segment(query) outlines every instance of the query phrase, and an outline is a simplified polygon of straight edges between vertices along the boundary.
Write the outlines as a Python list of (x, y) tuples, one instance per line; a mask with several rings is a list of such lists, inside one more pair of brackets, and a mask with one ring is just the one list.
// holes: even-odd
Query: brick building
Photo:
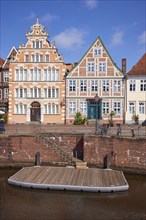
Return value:
[(64, 63), (63, 58), (59, 55), (58, 50), (55, 45), (50, 43), (48, 39), (49, 34), (47, 30), (45, 31), (43, 26), (39, 23), (38, 17), (36, 23), (31, 26), (31, 32), (26, 31), (26, 35), (27, 41), (25, 45), (21, 43), (15, 55), (11, 61), (9, 71), (9, 114), (8, 119), (9, 123), (17, 123), (15, 122), (24, 123), (36, 122), (49, 123), (64, 123), (65, 117), (65, 108), (64, 104), (65, 94), (65, 82), (64, 78), (66, 71), (66, 66)]
[(98, 37), (87, 51), (83, 56), (77, 65), (71, 70), (67, 76), (66, 83), (66, 98), (67, 96), (66, 104), (67, 108), (66, 109), (66, 118), (67, 122), (73, 122), (75, 117), (75, 112), (81, 112), (83, 117), (87, 117), (91, 121), (95, 121), (96, 115), (96, 104), (94, 98), (97, 94), (102, 100), (102, 122), (108, 122), (110, 112), (113, 111), (115, 112), (114, 121), (116, 122), (123, 123), (124, 117), (124, 109), (125, 105), (124, 92), (125, 82), (123, 79), (125, 73), (126, 73), (125, 59), (122, 60), (123, 66), (121, 71), (114, 62), (105, 47), (100, 37)]

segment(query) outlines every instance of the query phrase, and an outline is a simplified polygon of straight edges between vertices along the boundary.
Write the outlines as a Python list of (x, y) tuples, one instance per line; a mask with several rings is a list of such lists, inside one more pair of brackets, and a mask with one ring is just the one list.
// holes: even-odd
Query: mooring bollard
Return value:
[(110, 157), (108, 153), (104, 158), (104, 167), (105, 169), (109, 169), (110, 167)]
[(40, 152), (37, 152), (35, 155), (35, 166), (40, 166)]

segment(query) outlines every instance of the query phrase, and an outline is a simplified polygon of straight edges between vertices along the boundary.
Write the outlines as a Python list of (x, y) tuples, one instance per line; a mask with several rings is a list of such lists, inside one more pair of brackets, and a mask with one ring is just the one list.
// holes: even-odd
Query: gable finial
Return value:
[(39, 24), (39, 20), (38, 15), (36, 19), (36, 24)]

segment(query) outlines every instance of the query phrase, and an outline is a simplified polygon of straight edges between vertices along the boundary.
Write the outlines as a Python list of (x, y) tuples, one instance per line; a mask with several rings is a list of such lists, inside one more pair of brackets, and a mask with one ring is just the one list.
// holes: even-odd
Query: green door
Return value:
[(95, 119), (96, 117), (96, 107), (95, 102), (91, 101), (93, 102), (88, 102), (88, 119)]

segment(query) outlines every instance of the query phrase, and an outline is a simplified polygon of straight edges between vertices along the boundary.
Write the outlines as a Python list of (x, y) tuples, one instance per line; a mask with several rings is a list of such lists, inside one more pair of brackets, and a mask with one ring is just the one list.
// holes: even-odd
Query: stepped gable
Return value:
[(146, 75), (146, 52), (140, 59), (132, 68), (128, 73), (128, 75)]

